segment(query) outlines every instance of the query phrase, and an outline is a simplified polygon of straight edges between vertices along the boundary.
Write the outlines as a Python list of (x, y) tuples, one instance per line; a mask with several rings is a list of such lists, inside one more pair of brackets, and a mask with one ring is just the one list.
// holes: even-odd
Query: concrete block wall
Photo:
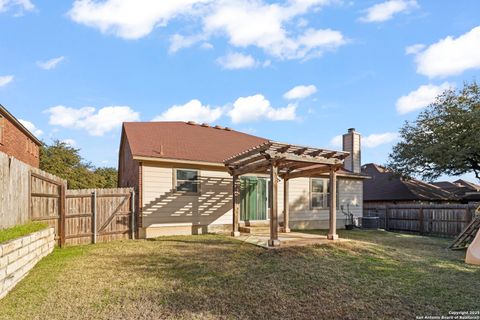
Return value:
[(54, 237), (54, 228), (50, 228), (35, 232), (26, 236), (19, 238), (0, 244), (0, 299), (4, 297), (10, 290), (14, 288), (41, 259), (53, 251), (55, 242)]

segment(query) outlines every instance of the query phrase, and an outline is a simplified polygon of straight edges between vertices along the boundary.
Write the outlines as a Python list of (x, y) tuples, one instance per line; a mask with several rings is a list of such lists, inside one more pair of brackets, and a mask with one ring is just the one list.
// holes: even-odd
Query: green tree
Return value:
[(40, 151), (40, 169), (67, 180), (68, 188), (72, 189), (95, 188), (109, 188), (117, 186), (117, 170), (114, 168), (96, 168), (90, 163), (84, 161), (80, 154), (80, 150), (56, 139), (51, 145), (44, 144)]
[(97, 184), (99, 188), (116, 188), (117, 186), (118, 173), (117, 169), (109, 167), (104, 167), (102, 168), (96, 168), (94, 172), (96, 176), (97, 176), (99, 180)]
[(451, 89), (447, 90), (437, 97), (435, 101), (419, 114), (415, 121), (406, 122), (400, 130), (401, 141), (394, 147), (389, 159), (388, 166), (395, 171), (407, 176), (419, 176), (430, 181), (435, 179), (442, 175), (459, 175), (473, 172), (480, 181), (480, 88), (476, 82), (465, 83), (463, 88), (459, 90)]

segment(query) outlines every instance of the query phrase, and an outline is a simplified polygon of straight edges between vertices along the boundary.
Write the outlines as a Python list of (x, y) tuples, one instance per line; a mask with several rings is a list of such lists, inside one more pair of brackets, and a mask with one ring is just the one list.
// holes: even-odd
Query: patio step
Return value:
[(243, 233), (256, 234), (268, 234), (270, 231), (270, 227), (268, 226), (240, 226), (239, 229), (239, 231)]
[(270, 224), (269, 221), (243, 221), (239, 224), (242, 226), (251, 227), (269, 227)]

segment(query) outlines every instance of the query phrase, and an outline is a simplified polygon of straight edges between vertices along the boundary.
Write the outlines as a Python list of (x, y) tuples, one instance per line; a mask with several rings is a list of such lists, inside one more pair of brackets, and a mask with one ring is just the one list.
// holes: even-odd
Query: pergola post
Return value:
[(338, 236), (336, 232), (336, 218), (337, 220), (336, 213), (336, 203), (337, 199), (336, 194), (336, 170), (335, 166), (330, 166), (330, 177), (329, 182), (330, 196), (329, 194), (330, 200), (329, 223), (329, 230), (327, 238), (330, 240), (334, 240), (338, 239)]
[(282, 230), (285, 234), (286, 233), (290, 232), (289, 223), (289, 179), (285, 178), (284, 177), (283, 184), (284, 189), (283, 206), (283, 226)]
[(232, 188), (233, 198), (233, 203), (232, 224), (232, 229), (231, 236), (236, 237), (240, 236), (239, 227), (240, 204), (240, 186), (239, 179), (238, 175), (233, 174), (233, 184)]
[(273, 247), (274, 246), (279, 246), (280, 242), (278, 238), (278, 168), (276, 163), (272, 162), (270, 166), (270, 178), (271, 182), (269, 187), (270, 211), (270, 238), (268, 241), (268, 245)]

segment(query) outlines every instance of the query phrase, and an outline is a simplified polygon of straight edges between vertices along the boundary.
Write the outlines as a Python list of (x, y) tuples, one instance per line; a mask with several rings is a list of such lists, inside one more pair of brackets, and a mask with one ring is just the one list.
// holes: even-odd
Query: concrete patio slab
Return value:
[(279, 233), (280, 246), (272, 247), (268, 246), (268, 241), (270, 237), (269, 233), (261, 233), (249, 234), (243, 233), (238, 237), (235, 238), (235, 239), (251, 244), (259, 246), (264, 248), (271, 249), (275, 249), (284, 247), (297, 246), (302, 246), (316, 244), (329, 244), (348, 240), (344, 239), (328, 240), (327, 236), (314, 234), (310, 234), (298, 232), (290, 232), (288, 233)]

